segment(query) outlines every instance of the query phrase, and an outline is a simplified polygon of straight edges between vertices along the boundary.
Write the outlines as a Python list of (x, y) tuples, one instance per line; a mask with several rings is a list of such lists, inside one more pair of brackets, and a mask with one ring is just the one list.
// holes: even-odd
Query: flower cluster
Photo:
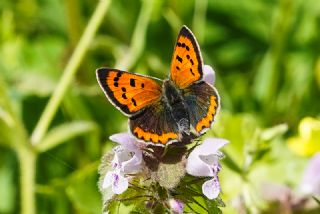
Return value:
[[(198, 145), (192, 145), (188, 148), (184, 145), (178, 145), (170, 144), (165, 147), (149, 145), (137, 142), (128, 132), (111, 135), (110, 140), (120, 144), (113, 149), (112, 154), (108, 154), (109, 160), (103, 160), (103, 170), (100, 170), (101, 179), (100, 188), (103, 194), (113, 192), (109, 197), (104, 196), (105, 209), (110, 210), (114, 201), (125, 201), (131, 198), (135, 200), (134, 203), (138, 204), (140, 198), (147, 209), (151, 209), (155, 210), (160, 209), (158, 205), (161, 204), (163, 209), (169, 210), (173, 213), (182, 213), (186, 204), (194, 202), (192, 196), (197, 197), (201, 193), (197, 192), (198, 187), (207, 200), (213, 200), (218, 198), (221, 191), (218, 175), (221, 169), (219, 160), (224, 156), (219, 150), (229, 142), (225, 140), (217, 138), (208, 138)], [(214, 84), (214, 72), (210, 66), (204, 66), (204, 77), (210, 84)], [(107, 163), (108, 167), (104, 167)], [(157, 212), (163, 212), (158, 210)]]
[(140, 171), (142, 167), (142, 153), (140, 149), (136, 146), (135, 141), (129, 134), (125, 133), (120, 133), (111, 136), (110, 139), (115, 142), (121, 144), (113, 149), (114, 153), (114, 157), (111, 163), (112, 170), (107, 172), (102, 185), (102, 188), (107, 188), (111, 186), (112, 190), (115, 194), (120, 194), (124, 192), (128, 187), (128, 177), (123, 177), (130, 174), (134, 174)]

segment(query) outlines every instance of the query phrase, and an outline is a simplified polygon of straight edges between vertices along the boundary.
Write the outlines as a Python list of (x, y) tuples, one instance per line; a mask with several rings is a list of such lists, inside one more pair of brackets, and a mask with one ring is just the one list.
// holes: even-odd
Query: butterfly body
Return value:
[(201, 135), (207, 131), (213, 123), (214, 119), (219, 107), (219, 97), (215, 88), (207, 83), (203, 80), (202, 63), (202, 59), (197, 42), (189, 29), (184, 26), (180, 31), (173, 56), (170, 75), (168, 79), (162, 81), (158, 79), (115, 69), (105, 68), (97, 69), (97, 79), (110, 102), (124, 114), (129, 117), (129, 127), (130, 131), (138, 140), (156, 145), (165, 145), (175, 142), (182, 142), (186, 139), (191, 139)]
[(165, 80), (163, 84), (163, 100), (164, 104), (166, 104), (172, 115), (172, 117), (177, 125), (180, 132), (184, 132), (188, 134), (190, 133), (190, 123), (188, 110), (184, 99), (182, 91), (177, 88), (171, 80)]

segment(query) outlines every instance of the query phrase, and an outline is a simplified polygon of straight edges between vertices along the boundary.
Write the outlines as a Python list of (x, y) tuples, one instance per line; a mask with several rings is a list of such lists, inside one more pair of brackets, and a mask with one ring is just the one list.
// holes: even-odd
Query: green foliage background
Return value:
[[(175, 0), (132, 0), (81, 0), (1, 0), (0, 5), (0, 213), (101, 213), (101, 198), (97, 186), (97, 169), (101, 155), (114, 145), (107, 139), (111, 134), (127, 130), (127, 119), (110, 104), (106, 100), (95, 79), (95, 69), (104, 66), (165, 78), (168, 74), (174, 43), (180, 27), (184, 24), (191, 28), (199, 41), (205, 64), (212, 65), (216, 72), (216, 86), (222, 99), (222, 109), (214, 127), (206, 136), (215, 135), (232, 141), (226, 150), (227, 157), (223, 164), (224, 169), (221, 176), (223, 195), (226, 204), (225, 213), (235, 213), (230, 201), (243, 194), (246, 209), (250, 211), (268, 209), (261, 198), (246, 193), (258, 191), (260, 185), (265, 181), (287, 184), (293, 188), (298, 183), (308, 158), (296, 156), (287, 148), (286, 139), (296, 135), (299, 122), (305, 116), (318, 117), (320, 108), (320, 3), (316, 0), (236, 0), (199, 0), (195, 1)], [(94, 13), (98, 16), (88, 24)], [(47, 102), (54, 96), (51, 106)], [(269, 128), (279, 124), (288, 124)], [(46, 107), (48, 112), (43, 114)]]

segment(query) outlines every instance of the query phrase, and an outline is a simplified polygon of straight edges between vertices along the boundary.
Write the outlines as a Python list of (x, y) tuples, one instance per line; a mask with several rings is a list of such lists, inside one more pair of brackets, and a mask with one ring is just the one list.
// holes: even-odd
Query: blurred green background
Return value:
[[(221, 97), (222, 109), (212, 130), (206, 136), (224, 137), (232, 142), (225, 151), (227, 155), (221, 172), (222, 196), (226, 204), (225, 213), (254, 212), (278, 213), (282, 205), (273, 205), (265, 200), (261, 188), (266, 183), (275, 183), (295, 190), (299, 184), (303, 172), (310, 157), (320, 150), (320, 127), (319, 123), (320, 97), (320, 7), (318, 0), (198, 0), (192, 1), (170, 0), (100, 0), (1, 0), (0, 5), (0, 213), (101, 213), (101, 197), (97, 187), (98, 174), (97, 170), (102, 154), (111, 149), (114, 144), (108, 140), (108, 135), (127, 130), (127, 119), (107, 101), (95, 78), (95, 69), (102, 66), (111, 67), (154, 76), (162, 79), (168, 76), (174, 43), (181, 26), (185, 24), (194, 32), (200, 45), (205, 64), (211, 65), (216, 73), (216, 85)], [(46, 105), (56, 89), (51, 105)], [(96, 19), (92, 19), (93, 14), (97, 14)], [(79, 45), (80, 37), (83, 43)], [(45, 108), (48, 112), (43, 114)]]

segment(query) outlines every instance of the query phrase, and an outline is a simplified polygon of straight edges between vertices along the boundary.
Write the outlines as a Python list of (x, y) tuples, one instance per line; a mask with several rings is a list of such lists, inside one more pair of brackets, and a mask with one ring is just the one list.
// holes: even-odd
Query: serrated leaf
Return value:
[(41, 152), (44, 152), (53, 148), (61, 144), (66, 142), (71, 139), (79, 136), (91, 131), (95, 130), (96, 128), (95, 124), (93, 122), (85, 121), (74, 121), (76, 122), (65, 123), (54, 128), (50, 130), (44, 138), (41, 143), (36, 146), (37, 150)]

